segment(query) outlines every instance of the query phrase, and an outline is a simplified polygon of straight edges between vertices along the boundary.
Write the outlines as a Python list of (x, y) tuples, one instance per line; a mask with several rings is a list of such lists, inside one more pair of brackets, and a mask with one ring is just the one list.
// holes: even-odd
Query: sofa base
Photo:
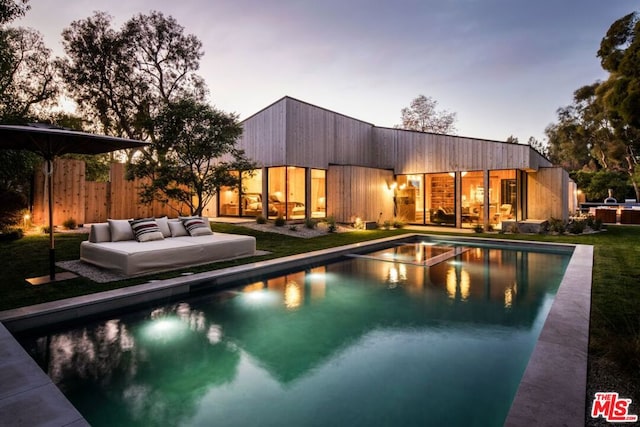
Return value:
[(220, 233), (214, 233), (214, 235), (173, 237), (162, 240), (146, 242), (126, 241), (94, 243), (87, 241), (81, 243), (80, 252), (80, 260), (104, 268), (117, 271), (125, 275), (130, 276), (208, 263), (220, 260), (255, 254), (256, 243), (255, 238), (251, 236), (236, 235)]

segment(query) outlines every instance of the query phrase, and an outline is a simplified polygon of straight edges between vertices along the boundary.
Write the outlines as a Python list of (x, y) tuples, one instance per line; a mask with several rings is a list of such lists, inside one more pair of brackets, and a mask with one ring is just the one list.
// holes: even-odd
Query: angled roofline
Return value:
[(275, 101), (244, 119), (240, 122), (241, 124), (254, 117), (282, 101), (289, 97), (285, 96)]
[(253, 117), (270, 108), (274, 105), (284, 100), (290, 100), (312, 107), (334, 114), (369, 125), (373, 127), (377, 127), (375, 124), (340, 113), (305, 101), (286, 95), (281, 98), (258, 111), (245, 119), (241, 121), (241, 123), (246, 121)]
[(274, 105), (282, 101), (287, 99), (319, 109), (334, 114), (372, 126), (374, 128), (386, 130), (395, 130), (405, 132), (409, 132), (439, 136), (446, 136), (456, 138), (468, 139), (480, 141), (523, 146), (528, 147), (536, 153), (551, 163), (552, 163), (550, 159), (529, 144), (514, 143), (492, 139), (440, 133), (398, 128), (385, 126), (379, 126), (369, 122), (349, 116), (339, 112), (323, 107), (286, 95), (241, 121), (243, 123), (248, 120), (266, 110), (270, 108)]

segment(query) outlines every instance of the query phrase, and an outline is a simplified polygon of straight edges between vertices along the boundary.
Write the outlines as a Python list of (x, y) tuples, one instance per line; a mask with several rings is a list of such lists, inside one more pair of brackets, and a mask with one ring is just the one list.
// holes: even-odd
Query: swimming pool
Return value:
[[(23, 344), (92, 425), (423, 425), (433, 423), (451, 425), (502, 425), (571, 254), (501, 249), (490, 246), (423, 244), (419, 241), (324, 265), (315, 265), (243, 284), (239, 288), (177, 301), (35, 337), (20, 337)], [(428, 260), (440, 256), (443, 260), (427, 267)]]

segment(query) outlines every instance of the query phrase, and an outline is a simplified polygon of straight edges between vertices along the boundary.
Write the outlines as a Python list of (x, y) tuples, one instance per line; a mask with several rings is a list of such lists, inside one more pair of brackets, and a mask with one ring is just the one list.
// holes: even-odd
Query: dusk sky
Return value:
[(97, 10), (109, 12), (117, 27), (136, 14), (157, 10), (176, 19), (188, 33), (196, 36), (203, 42), (204, 54), (199, 72), (209, 86), (211, 103), (220, 109), (247, 117), (286, 95), (380, 126), (392, 127), (400, 122), (400, 110), (419, 94), (434, 97), (440, 108), (457, 113), (457, 134), (465, 136), (502, 140), (513, 134), (523, 143), (531, 136), (543, 140), (545, 127), (556, 120), (556, 109), (570, 103), (575, 89), (607, 77), (596, 56), (601, 39), (615, 20), (633, 11), (637, 3), (629, 0), (322, 0), (181, 0), (130, 0), (126, 2), (100, 2), (93, 0), (66, 0), (62, 2), (31, 0), (31, 11), (12, 24), (34, 28), (44, 35), (45, 42), (57, 57), (62, 55), (61, 33), (72, 21), (86, 18)]

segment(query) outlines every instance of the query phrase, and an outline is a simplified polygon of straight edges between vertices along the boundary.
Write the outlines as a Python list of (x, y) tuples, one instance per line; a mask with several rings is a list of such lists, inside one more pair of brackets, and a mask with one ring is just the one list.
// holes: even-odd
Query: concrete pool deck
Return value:
[(574, 247), (573, 254), (522, 380), (505, 424), (509, 426), (583, 426), (585, 420), (587, 359), (593, 251), (592, 246), (541, 243), (454, 236), (411, 234), (324, 250), (165, 280), (79, 297), (0, 312), (0, 424), (8, 426), (82, 426), (89, 425), (8, 331), (17, 332), (81, 318), (189, 293), (207, 287), (221, 287), (254, 275), (258, 271), (263, 274), (323, 261), (345, 254), (372, 250), (386, 246), (391, 242), (427, 236), (441, 240), (500, 243), (502, 247), (531, 245), (560, 248)]

